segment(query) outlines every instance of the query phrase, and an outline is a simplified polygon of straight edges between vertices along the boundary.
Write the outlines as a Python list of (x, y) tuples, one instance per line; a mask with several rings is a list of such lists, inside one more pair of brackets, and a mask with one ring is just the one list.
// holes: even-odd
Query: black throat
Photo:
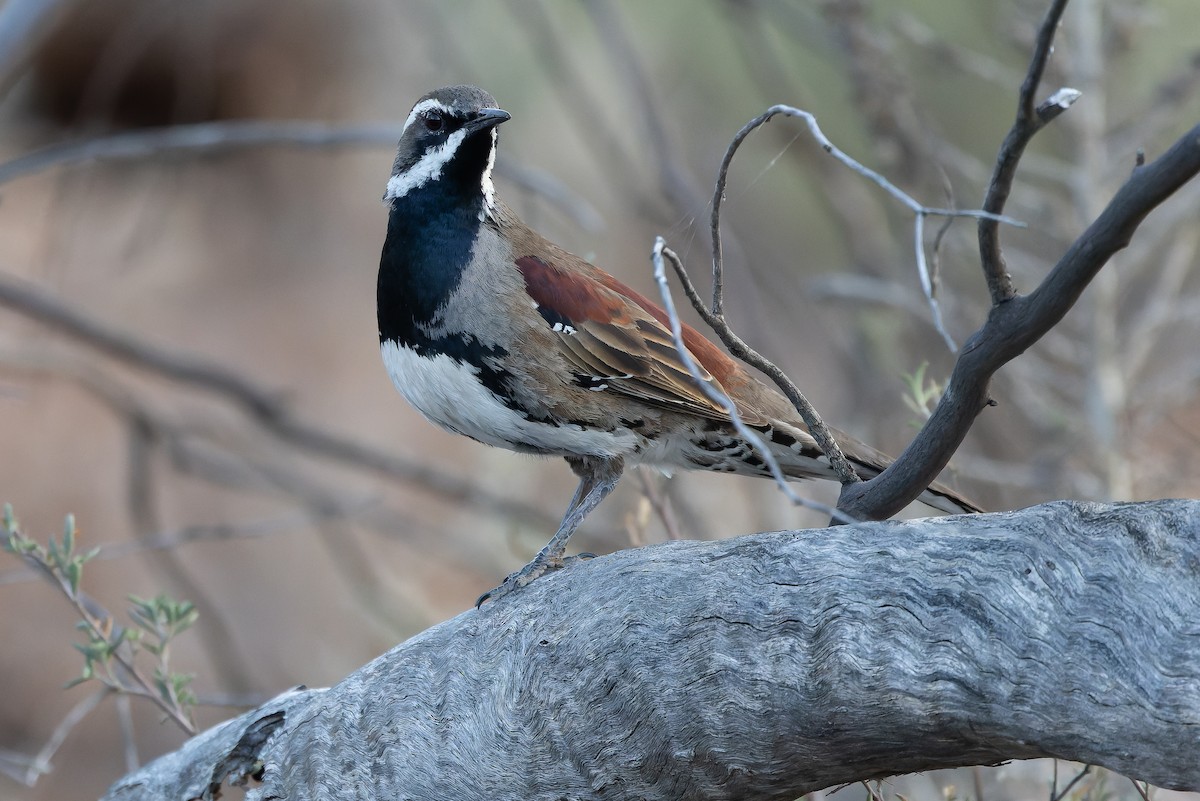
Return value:
[(403, 345), (416, 346), (428, 340), (424, 332), (459, 284), (470, 259), (482, 222), (479, 216), (484, 202), (481, 180), (490, 155), (492, 143), (489, 132), (465, 139), (437, 177), (391, 201), (386, 239), (382, 250), (377, 287), (377, 313), (380, 341), (395, 341)]
[[(461, 280), (481, 225), (480, 212), (484, 206), (482, 178), (492, 155), (492, 131), (482, 131), (462, 140), (437, 177), (393, 200), (388, 217), (388, 233), (379, 262), (379, 279), (377, 300), (380, 343), (392, 338), (403, 344), (411, 342), (415, 325), (428, 325)], [(419, 162), (408, 169), (420, 169)]]
[(510, 389), (511, 374), (498, 364), (508, 352), (498, 344), (482, 342), (468, 331), (440, 331), (433, 337), (429, 331), (448, 299), (454, 294), (470, 264), (475, 243), (483, 223), (481, 216), (484, 200), (481, 180), (491, 154), (491, 134), (467, 139), (437, 178), (391, 202), (388, 229), (381, 256), (377, 288), (377, 315), (380, 344), (391, 342), (429, 359), (442, 355), (475, 368), (477, 380), (503, 403), (517, 410)]
[(438, 310), (457, 287), (468, 264), (481, 223), (476, 209), (456, 203), (447, 203), (435, 192), (427, 192), (424, 187), (395, 200), (390, 211), (387, 235), (382, 251), (377, 286), (377, 312), (380, 341), (395, 340), (402, 344), (411, 344), (420, 335), (417, 326), (428, 327)]

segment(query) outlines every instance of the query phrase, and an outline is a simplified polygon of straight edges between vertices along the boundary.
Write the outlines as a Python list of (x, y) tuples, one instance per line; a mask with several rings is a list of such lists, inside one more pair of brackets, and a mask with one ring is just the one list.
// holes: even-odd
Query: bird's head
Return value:
[(406, 121), (384, 198), (386, 205), (418, 192), (432, 191), (469, 200), (479, 199), (481, 220), (494, 208), (494, 192), (491, 175), (495, 159), (497, 135), (495, 127), (512, 117), (509, 113), (498, 108), (493, 97), (484, 90), (468, 85), (456, 85), (435, 90), (426, 94), (415, 103)]

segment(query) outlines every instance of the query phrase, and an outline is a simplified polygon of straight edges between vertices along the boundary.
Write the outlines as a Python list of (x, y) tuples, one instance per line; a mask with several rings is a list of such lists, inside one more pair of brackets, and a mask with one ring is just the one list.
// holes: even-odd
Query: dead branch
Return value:
[[(1075, 99), (1064, 95), (1057, 101), (1058, 93), (1040, 106), (1035, 107), (1035, 99), (1053, 47), (1053, 41), (1068, 0), (1053, 0), (1039, 28), (1033, 55), (1019, 94), (1016, 118), (1001, 146), (983, 205), (984, 209), (996, 213), (1002, 212), (1012, 189), (1016, 171), (1025, 148), (1037, 132), (1062, 112)], [(979, 219), (978, 234), (981, 260), (993, 306), (1005, 302), (1015, 294), (1011, 279), (1006, 270), (1000, 247), (998, 226), (993, 220)]]
[(962, 441), (978, 413), (989, 404), (988, 387), (994, 372), (1030, 347), (1059, 322), (1110, 257), (1127, 245), (1145, 216), (1200, 172), (1200, 125), (1195, 126), (1154, 162), (1136, 167), (1130, 179), (1118, 190), (1105, 209), (1071, 246), (1035, 291), (992, 307), (986, 324), (965, 343), (941, 402), (918, 435), (892, 466), (870, 481), (844, 486), (838, 507), (860, 517), (877, 519), (897, 513), (939, 474)]
[(412, 638), (326, 691), (292, 692), (202, 735), (111, 787), (105, 800), (205, 798), (228, 777), (250, 780), (259, 798), (782, 799), (847, 782), (914, 771), (1050, 756), (1106, 767), (1175, 790), (1200, 788), (1200, 631), (1200, 501), (1106, 505), (1059, 502), (1016, 512), (764, 534), (717, 542), (674, 542), (605, 556), (545, 577), (505, 602), (467, 613)]

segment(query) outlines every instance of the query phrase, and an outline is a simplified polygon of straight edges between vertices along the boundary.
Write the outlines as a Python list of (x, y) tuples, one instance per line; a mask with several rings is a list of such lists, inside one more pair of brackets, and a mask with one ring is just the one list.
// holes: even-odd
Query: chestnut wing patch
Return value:
[[(670, 332), (646, 305), (650, 302), (608, 275), (597, 271), (596, 276), (565, 271), (532, 255), (515, 260), (540, 315), (557, 334), (561, 354), (576, 372), (577, 383), (590, 389), (615, 391), (657, 406), (683, 410), (717, 419), (727, 419), (726, 412), (699, 389), (675, 349)], [(691, 342), (687, 343), (706, 381), (717, 383), (696, 351)], [(729, 359), (693, 329), (690, 333), (723, 359)]]

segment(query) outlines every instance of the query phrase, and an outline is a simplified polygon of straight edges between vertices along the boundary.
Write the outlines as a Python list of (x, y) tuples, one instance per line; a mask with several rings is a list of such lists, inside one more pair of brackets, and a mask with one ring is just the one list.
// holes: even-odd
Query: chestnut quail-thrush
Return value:
[[(769, 477), (761, 457), (736, 431), (726, 413), (698, 387), (676, 351), (663, 309), (605, 272), (540, 236), (496, 198), (492, 178), (497, 148), (497, 126), (511, 118), (485, 90), (461, 84), (439, 89), (420, 97), (407, 118), (384, 199), (390, 212), (378, 277), (378, 328), (383, 361), (396, 388), (429, 420), (450, 431), (518, 452), (564, 457), (580, 481), (556, 534), (532, 561), (479, 600), (496, 599), (563, 564), (566, 542), (582, 520), (612, 491), (625, 468), (639, 464)], [(797, 479), (836, 477), (819, 446), (785, 396), (752, 375), (693, 328), (684, 325), (682, 338), (705, 378), (733, 400), (744, 422), (761, 433), (786, 476)], [(887, 456), (835, 429), (832, 433), (857, 471), (868, 478), (892, 462)], [(922, 502), (949, 513), (978, 510), (949, 488), (934, 483), (919, 497)]]

